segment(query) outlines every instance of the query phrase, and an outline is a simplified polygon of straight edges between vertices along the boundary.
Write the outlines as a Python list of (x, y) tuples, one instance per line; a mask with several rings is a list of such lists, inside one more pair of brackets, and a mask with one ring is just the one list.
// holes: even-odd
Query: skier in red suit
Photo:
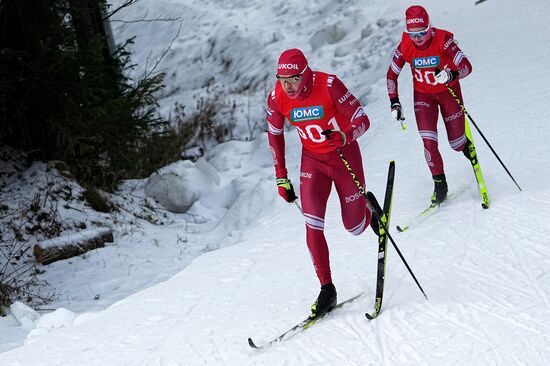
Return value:
[(443, 117), (449, 143), (452, 149), (465, 154), (469, 160), (476, 159), (474, 147), (470, 143), (465, 133), (465, 117), (463, 111), (448, 90), (446, 84), (452, 87), (461, 101), (463, 102), (459, 80), (464, 78), (472, 72), (472, 65), (458, 46), (451, 32), (430, 26), (429, 14), (422, 6), (414, 5), (406, 9), (406, 30), (402, 35), (402, 39), (394, 53), (393, 58), (387, 73), (387, 87), (391, 105), (392, 115), (398, 120), (405, 120), (398, 93), (398, 77), (403, 67), (406, 62), (410, 64), (413, 76), (414, 96), (414, 108), (417, 125), (424, 147), (425, 158), (434, 180), (434, 192), (431, 199), (432, 204), (438, 204), (446, 199), (448, 188), (444, 172), (444, 164), (438, 148), (438, 138), (437, 125), (439, 108)]
[(368, 227), (373, 213), (367, 208), (366, 199), (360, 193), (336, 150), (340, 149), (354, 170), (359, 181), (365, 186), (365, 182), (360, 149), (356, 140), (369, 129), (370, 123), (360, 103), (336, 76), (311, 69), (303, 53), (298, 49), (290, 49), (283, 52), (278, 60), (277, 75), (278, 82), (267, 98), (267, 117), (269, 145), (272, 151), (279, 195), (287, 202), (292, 202), (297, 199), (286, 169), (285, 156), (284, 122), (285, 118), (296, 128), (303, 146), (301, 160), (300, 185), (300, 195), (306, 230), (306, 242), (322, 289), (312, 308), (312, 317), (327, 313), (337, 302), (336, 290), (331, 277), (328, 246), (324, 234), (325, 214), (327, 202), (333, 183), (339, 196), (344, 227), (353, 235), (359, 235)]

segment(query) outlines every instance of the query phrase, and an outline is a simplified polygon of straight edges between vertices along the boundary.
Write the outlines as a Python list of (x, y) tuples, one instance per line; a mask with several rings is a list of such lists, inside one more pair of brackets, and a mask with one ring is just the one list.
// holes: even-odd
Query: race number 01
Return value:
[[(303, 128), (296, 126), (298, 132), (300, 136), (304, 139), (309, 139), (316, 143), (321, 143), (325, 141), (326, 137), (322, 134), (323, 130), (320, 126), (315, 124), (311, 124), (306, 126)], [(340, 129), (334, 116), (328, 123), (332, 125), (336, 131)], [(315, 131), (315, 133), (312, 132)]]

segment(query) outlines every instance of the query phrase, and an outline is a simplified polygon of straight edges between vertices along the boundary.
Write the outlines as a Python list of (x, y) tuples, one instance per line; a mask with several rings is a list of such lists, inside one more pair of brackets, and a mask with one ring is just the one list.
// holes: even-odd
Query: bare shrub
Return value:
[(178, 140), (181, 156), (184, 157), (196, 158), (197, 152), (201, 155), (211, 147), (219, 143), (225, 142), (234, 138), (233, 132), (236, 125), (235, 113), (236, 109), (236, 102), (224, 99), (219, 94), (213, 93), (214, 95), (210, 97), (200, 97), (197, 101), (195, 110), (188, 115), (185, 112), (185, 107), (177, 102), (170, 117), (170, 123), (174, 135), (179, 137)]
[(3, 217), (3, 221), (8, 223), (0, 229), (0, 315), (5, 315), (7, 307), (16, 301), (21, 301), (33, 306), (43, 305), (51, 300), (51, 295), (44, 296), (40, 294), (40, 290), (46, 283), (36, 276), (41, 272), (37, 267), (32, 254), (32, 241), (28, 240), (31, 236), (46, 237), (54, 237), (59, 235), (61, 228), (61, 223), (56, 207), (45, 210), (42, 204), (42, 197), (38, 194), (22, 207), (13, 209), (9, 208)]

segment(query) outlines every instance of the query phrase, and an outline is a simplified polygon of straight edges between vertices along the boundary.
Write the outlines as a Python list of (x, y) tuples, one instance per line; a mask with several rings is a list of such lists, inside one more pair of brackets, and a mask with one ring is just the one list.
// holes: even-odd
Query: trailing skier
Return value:
[(403, 67), (406, 62), (410, 64), (413, 76), (415, 117), (424, 148), (425, 158), (434, 181), (434, 191), (431, 198), (431, 204), (439, 204), (447, 198), (448, 187), (444, 170), (444, 164), (438, 148), (438, 139), (437, 124), (439, 109), (443, 118), (449, 143), (452, 149), (465, 155), (473, 167), (485, 208), (489, 207), (489, 199), (479, 165), (475, 148), (463, 111), (449, 92), (448, 87), (452, 87), (458, 99), (462, 100), (459, 80), (464, 78), (472, 72), (472, 65), (459, 47), (451, 32), (431, 26), (428, 12), (421, 6), (415, 5), (406, 9), (406, 31), (402, 33), (402, 38), (394, 53), (393, 58), (387, 73), (387, 87), (393, 117), (400, 121), (405, 119), (398, 93), (398, 78)]

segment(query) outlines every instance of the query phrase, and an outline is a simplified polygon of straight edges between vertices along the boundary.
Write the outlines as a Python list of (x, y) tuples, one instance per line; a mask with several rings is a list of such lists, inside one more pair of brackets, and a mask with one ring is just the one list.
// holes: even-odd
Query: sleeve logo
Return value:
[(440, 57), (438, 56), (429, 56), (427, 57), (414, 58), (413, 61), (413, 67), (416, 68), (430, 68), (434, 67), (439, 66), (440, 62)]

